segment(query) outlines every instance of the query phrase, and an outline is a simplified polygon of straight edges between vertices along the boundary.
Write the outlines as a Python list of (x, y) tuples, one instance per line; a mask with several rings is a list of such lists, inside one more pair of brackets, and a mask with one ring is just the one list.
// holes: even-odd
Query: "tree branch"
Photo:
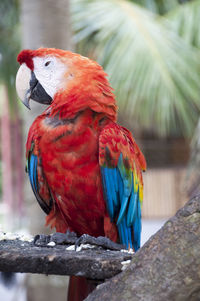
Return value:
[(0, 241), (0, 271), (7, 272), (38, 273), (44, 274), (67, 275), (77, 275), (86, 277), (92, 279), (97, 279), (101, 280), (109, 278), (121, 272), (124, 266), (124, 262), (131, 259), (134, 255), (117, 251), (103, 250), (98, 247), (91, 249), (82, 250), (79, 252), (66, 250), (67, 245), (58, 245), (51, 247), (46, 247), (36, 246), (31, 242), (22, 241), (18, 239), (12, 240), (4, 240)]

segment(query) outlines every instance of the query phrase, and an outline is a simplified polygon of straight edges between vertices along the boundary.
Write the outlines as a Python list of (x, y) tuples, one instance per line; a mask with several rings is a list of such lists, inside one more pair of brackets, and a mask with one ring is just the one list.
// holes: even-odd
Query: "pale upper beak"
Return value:
[(30, 99), (31, 99), (42, 104), (47, 104), (47, 105), (51, 104), (52, 100), (51, 96), (48, 95), (37, 79), (33, 71), (32, 71), (27, 67), (25, 63), (23, 63), (20, 67), (17, 73), (16, 78), (16, 87), (17, 93), (19, 97), (25, 106), (30, 109), (30, 104), (29, 106)]
[(31, 70), (27, 67), (25, 63), (23, 63), (20, 67), (17, 73), (16, 78), (16, 90), (19, 97), (25, 106), (30, 109), (30, 105), (29, 104), (31, 93), (30, 86), (31, 74)]

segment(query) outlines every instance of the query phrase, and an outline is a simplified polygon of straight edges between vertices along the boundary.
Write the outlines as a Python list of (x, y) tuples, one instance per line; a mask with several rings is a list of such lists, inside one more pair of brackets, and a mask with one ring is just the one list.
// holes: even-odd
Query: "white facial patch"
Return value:
[(52, 98), (53, 98), (57, 91), (64, 87), (64, 74), (66, 73), (67, 69), (67, 68), (66, 64), (62, 63), (59, 59), (53, 56), (46, 56), (44, 57), (37, 57), (33, 58), (34, 66), (34, 70), (33, 70), (37, 79), (40, 83), (47, 93)]

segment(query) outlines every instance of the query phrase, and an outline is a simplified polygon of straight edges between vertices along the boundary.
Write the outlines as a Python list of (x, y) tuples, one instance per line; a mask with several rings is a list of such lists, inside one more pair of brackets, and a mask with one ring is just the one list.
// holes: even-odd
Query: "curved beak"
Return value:
[(32, 71), (27, 67), (25, 63), (23, 63), (20, 67), (17, 73), (16, 78), (16, 87), (17, 93), (23, 104), (29, 109), (30, 109), (30, 101), (31, 99), (42, 104), (51, 104), (52, 100), (52, 99), (47, 93), (37, 79), (33, 71)]
[(16, 78), (16, 90), (19, 97), (25, 106), (29, 109), (30, 109), (29, 100), (30, 102), (30, 88), (31, 70), (26, 66), (27, 65), (23, 63), (20, 67), (17, 73)]

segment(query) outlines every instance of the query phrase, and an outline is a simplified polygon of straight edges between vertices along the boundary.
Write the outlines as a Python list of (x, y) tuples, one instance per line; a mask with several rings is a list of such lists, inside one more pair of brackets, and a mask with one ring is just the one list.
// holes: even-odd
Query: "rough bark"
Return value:
[(86, 301), (108, 300), (112, 301), (116, 300), (123, 301), (135, 301), (139, 300), (148, 301), (174, 300), (178, 301), (191, 300), (189, 301), (200, 300), (200, 196), (197, 196), (187, 203), (183, 208), (178, 211), (176, 215), (167, 222), (133, 257), (131, 263), (126, 270), (105, 283), (98, 286), (96, 290), (87, 297)]
[(36, 247), (33, 243), (21, 241), (21, 240), (16, 239), (14, 240), (10, 240), (0, 241), (0, 271), (7, 272), (39, 273), (43, 274), (66, 275), (72, 275), (83, 276), (91, 279), (102, 280), (112, 277), (121, 271), (124, 265), (124, 262), (131, 259), (133, 255), (131, 254), (125, 253), (118, 251), (103, 250), (98, 248), (92, 249), (82, 250), (78, 252), (66, 250), (66, 245), (59, 245), (52, 247)]

